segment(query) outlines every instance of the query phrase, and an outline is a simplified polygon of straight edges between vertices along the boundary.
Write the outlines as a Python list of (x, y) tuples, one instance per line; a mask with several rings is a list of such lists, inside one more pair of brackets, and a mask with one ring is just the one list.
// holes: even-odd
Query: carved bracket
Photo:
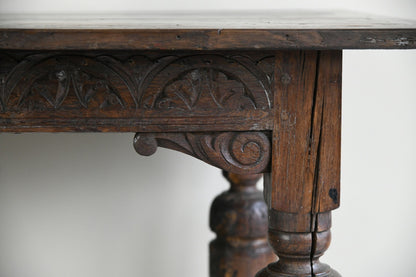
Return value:
[(158, 146), (178, 151), (190, 155), (226, 171), (238, 174), (250, 174), (266, 172), (269, 168), (271, 152), (270, 139), (264, 132), (219, 132), (215, 133), (137, 133), (134, 139), (134, 148), (140, 155), (149, 156), (156, 152)]

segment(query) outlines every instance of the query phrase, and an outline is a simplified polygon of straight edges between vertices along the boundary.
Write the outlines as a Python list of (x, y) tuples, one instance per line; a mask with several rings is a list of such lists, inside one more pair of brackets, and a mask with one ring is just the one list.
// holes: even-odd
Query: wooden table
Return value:
[[(141, 155), (152, 155), (159, 145), (188, 154), (224, 170), (224, 174), (231, 184), (231, 190), (216, 198), (211, 209), (211, 227), (218, 235), (210, 246), (210, 276), (252, 276), (259, 270), (258, 277), (285, 276), (340, 276), (332, 268), (318, 261), (330, 244), (331, 211), (339, 207), (340, 191), (340, 162), (342, 49), (416, 49), (416, 22), (349, 13), (287, 12), (234, 13), (196, 13), (89, 15), (0, 15), (0, 128), (2, 132), (135, 132), (134, 147)], [(266, 204), (254, 185), (263, 173)], [(267, 243), (267, 228), (270, 245), (279, 258), (277, 263)]]

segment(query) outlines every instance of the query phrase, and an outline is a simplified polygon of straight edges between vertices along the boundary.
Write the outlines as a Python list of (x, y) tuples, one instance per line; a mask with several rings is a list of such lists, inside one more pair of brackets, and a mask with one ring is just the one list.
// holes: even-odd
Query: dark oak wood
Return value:
[(270, 209), (269, 220), (269, 240), (274, 250), (279, 257), (279, 261), (270, 265), (259, 273), (256, 277), (311, 276), (339, 276), (328, 266), (319, 262), (319, 258), (329, 246), (331, 221), (329, 212), (339, 206), (340, 177), (341, 101), (341, 79), (342, 55), (341, 51), (297, 51), (277, 53), (276, 60), (275, 126), (273, 131), (272, 162), (272, 171), (265, 176), (265, 196)]
[(319, 262), (319, 257), (328, 249), (331, 238), (331, 234), (329, 230), (325, 230), (320, 232), (309, 233), (287, 232), (272, 230), (269, 233), (269, 240), (273, 249), (279, 257), (279, 261), (268, 265), (268, 267), (263, 269), (255, 275), (258, 277), (287, 277), (291, 276), (295, 277), (313, 277), (317, 276), (328, 277), (340, 277), (339, 273), (332, 269), (327, 265)]
[(209, 133), (137, 133), (134, 140), (134, 145), (135, 149), (139, 154), (147, 156), (151, 155), (156, 152), (158, 146), (182, 152), (202, 160), (210, 164), (232, 173), (243, 174), (254, 174), (269, 171), (269, 167), (271, 151), (270, 140), (267, 133), (259, 132), (231, 132)]
[(156, 50), (196, 50), (255, 49), (259, 50), (304, 49), (322, 50), (327, 49), (404, 49), (416, 47), (416, 21), (370, 16), (366, 14), (342, 12), (278, 11), (243, 12), (222, 12), (216, 11), (208, 13), (195, 12), (181, 13), (145, 13), (133, 14), (35, 15), (0, 15), (0, 49), (41, 50), (95, 50), (99, 49)]
[[(265, 245), (265, 215), (268, 208), (269, 242), (280, 259), (259, 271), (257, 277), (334, 277), (340, 275), (319, 260), (330, 244), (331, 211), (340, 205), (341, 68), (343, 49), (416, 49), (416, 22), (351, 13), (271, 11), (238, 13), (220, 12), (211, 13), (72, 15), (0, 15), (0, 132), (82, 132), (89, 131), (112, 132), (137, 132), (134, 143), (137, 153), (150, 156), (159, 146), (186, 153), (226, 171), (233, 188), (214, 201), (211, 216), (211, 227), (218, 235), (211, 245), (211, 277), (230, 276), (252, 276), (259, 266), (270, 261), (270, 250)], [(259, 173), (264, 173), (266, 207), (253, 187)]]
[[(277, 54), (276, 69), (276, 91), (275, 98), (276, 106), (275, 125), (273, 135), (274, 154), (272, 164), (276, 168), (271, 176), (273, 185), (276, 189), (270, 195), (270, 206), (277, 210), (292, 213), (310, 213), (313, 206), (314, 212), (325, 212), (339, 207), (340, 157), (341, 121), (341, 79), (342, 55), (341, 51), (303, 52), (281, 52)], [(299, 194), (300, 190), (305, 194)]]
[(274, 52), (146, 52), (123, 51), (87, 52), (36, 52), (6, 51), (0, 53), (0, 130), (18, 132), (33, 131), (113, 131), (136, 132), (179, 131), (184, 129), (188, 131), (245, 130), (256, 130), (271, 129), (273, 120), (272, 115), (273, 98), (272, 93), (274, 62)]
[(262, 174), (242, 175), (235, 174), (224, 171), (224, 175), (229, 182), (231, 186), (229, 190), (224, 192), (214, 199), (210, 213), (210, 226), (217, 236), (210, 244), (210, 277), (252, 277), (266, 264), (275, 261), (276, 259), (267, 241), (267, 220), (268, 208), (264, 201), (262, 193), (256, 187), (257, 181), (261, 178)]

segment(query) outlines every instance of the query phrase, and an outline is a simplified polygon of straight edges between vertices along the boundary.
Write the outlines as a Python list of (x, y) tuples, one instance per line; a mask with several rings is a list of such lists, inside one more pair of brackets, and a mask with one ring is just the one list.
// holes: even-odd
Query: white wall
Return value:
[[(208, 230), (208, 210), (213, 197), (228, 187), (218, 170), (197, 160), (172, 151), (161, 149), (152, 157), (145, 158), (136, 154), (132, 146), (133, 134), (0, 134), (0, 277), (126, 277), (149, 276), (208, 276), (208, 242), (215, 236)], [(323, 259), (345, 276), (412, 277), (416, 271), (416, 171), (416, 51), (344, 51), (342, 166), (342, 207), (333, 213), (333, 243)], [(416, 4), (415, 0), (285, 1), (230, 1), (216, 0), (206, 1), (118, 0), (70, 1), (34, 0), (0, 0), (0, 12), (97, 11), (158, 9), (229, 9), (236, 6), (240, 9), (301, 8), (349, 9), (402, 17), (416, 18)]]

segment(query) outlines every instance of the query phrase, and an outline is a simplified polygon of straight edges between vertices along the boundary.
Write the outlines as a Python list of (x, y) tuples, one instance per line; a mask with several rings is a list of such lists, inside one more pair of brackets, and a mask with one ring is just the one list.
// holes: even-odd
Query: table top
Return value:
[(83, 50), (96, 49), (177, 50), (188, 50), (285, 49), (405, 49), (416, 48), (416, 21), (369, 15), (349, 12), (285, 11), (227, 12), (152, 12), (113, 14), (0, 14), (0, 49), (33, 50)]

